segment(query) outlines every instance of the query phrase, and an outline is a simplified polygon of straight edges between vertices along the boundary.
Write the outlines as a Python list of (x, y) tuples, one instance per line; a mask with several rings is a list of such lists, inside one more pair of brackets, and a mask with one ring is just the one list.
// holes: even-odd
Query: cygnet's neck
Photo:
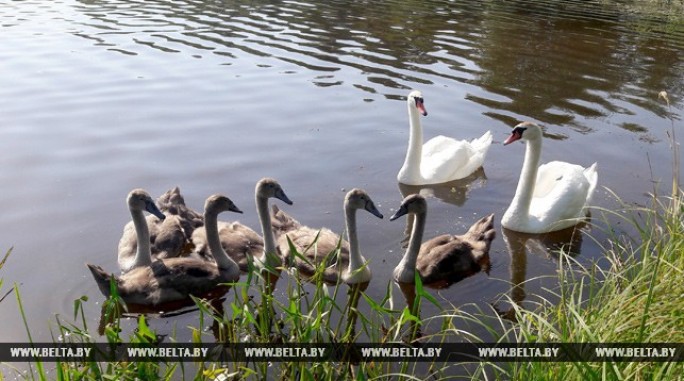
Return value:
[(403, 257), (395, 271), (395, 280), (404, 283), (413, 283), (415, 279), (416, 264), (422, 242), (424, 231), (427, 211), (415, 214), (414, 224), (407, 249)]
[(233, 270), (238, 268), (238, 266), (228, 255), (222, 247), (218, 230), (218, 213), (209, 211), (204, 214), (206, 237), (207, 235), (207, 240), (210, 250), (219, 269), (224, 270)]
[(349, 248), (349, 263), (345, 281), (348, 283), (357, 283), (370, 281), (370, 269), (366, 266), (365, 261), (361, 254), (360, 250), (356, 224), (356, 213), (357, 209), (345, 204), (345, 209), (346, 227), (348, 236)]
[(280, 263), (277, 258), (276, 247), (274, 236), (272, 230), (270, 214), (268, 208), (268, 197), (263, 197), (257, 194), (256, 199), (257, 212), (261, 226), (264, 243), (264, 251), (261, 257), (255, 259), (262, 264), (265, 264), (272, 268), (274, 268), (280, 265)]
[(137, 250), (135, 255), (134, 262), (131, 268), (146, 266), (148, 266), (152, 264), (151, 248), (149, 231), (145, 217), (141, 209), (130, 209), (137, 238)]

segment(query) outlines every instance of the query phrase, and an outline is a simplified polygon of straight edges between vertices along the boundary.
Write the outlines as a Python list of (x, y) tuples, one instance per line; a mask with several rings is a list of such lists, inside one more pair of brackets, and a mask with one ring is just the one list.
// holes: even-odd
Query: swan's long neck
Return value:
[(420, 179), (421, 174), (420, 169), (422, 153), (423, 135), (419, 112), (414, 106), (409, 103), (408, 108), (410, 127), (410, 133), (408, 146), (405, 161), (400, 171), (401, 178)]
[(145, 217), (141, 210), (131, 210), (132, 218), (137, 238), (137, 249), (132, 268), (137, 267), (150, 265), (152, 263), (150, 239), (149, 231)]
[(228, 255), (222, 247), (218, 230), (218, 213), (205, 213), (204, 217), (207, 240), (209, 247), (219, 269), (233, 269), (239, 267)]
[(345, 206), (346, 227), (348, 236), (348, 240), (350, 248), (349, 255), (349, 264), (347, 272), (351, 274), (359, 269), (364, 265), (360, 251), (356, 225), (356, 209), (349, 206)]
[(422, 242), (424, 231), (427, 212), (422, 212), (417, 214), (416, 215), (407, 250), (398, 267), (403, 273), (404, 279), (400, 279), (401, 282), (413, 283), (414, 281), (417, 260)]
[(257, 212), (261, 226), (264, 243), (264, 252), (261, 257), (256, 259), (262, 263), (268, 264), (274, 268), (280, 264), (276, 259), (277, 258), (275, 241), (272, 229), (270, 214), (268, 208), (268, 198), (258, 196), (257, 194), (256, 199)]
[(534, 139), (526, 141), (526, 149), (524, 161), (515, 195), (506, 214), (511, 214), (520, 218), (528, 218), (530, 206), (534, 191), (537, 175), (541, 151), (541, 139)]

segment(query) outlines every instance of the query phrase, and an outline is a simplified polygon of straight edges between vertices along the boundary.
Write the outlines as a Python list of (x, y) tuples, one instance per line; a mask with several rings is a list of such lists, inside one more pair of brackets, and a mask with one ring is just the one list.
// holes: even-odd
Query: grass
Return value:
[[(395, 308), (392, 304), (393, 287), (389, 282), (384, 298), (378, 302), (362, 293), (361, 303), (370, 305), (370, 313), (360, 316), (357, 334), (343, 323), (350, 306), (337, 304), (339, 293), (348, 291), (346, 286), (329, 287), (319, 281), (312, 284), (301, 282), (293, 269), (284, 270), (278, 287), (291, 297), (284, 302), (263, 294), (261, 278), (255, 271), (233, 287), (226, 302), (212, 305), (203, 300), (196, 300), (200, 317), (200, 326), (191, 329), (193, 343), (221, 341), (260, 343), (287, 342), (308, 343), (361, 341), (378, 343), (401, 342), (418, 327), (431, 326), (434, 333), (424, 339), (433, 342), (484, 342), (492, 339), (474, 336), (462, 327), (477, 325), (499, 342), (575, 342), (684, 343), (684, 218), (684, 195), (679, 187), (676, 193), (667, 197), (652, 196), (653, 205), (636, 208), (626, 205), (619, 211), (602, 210), (604, 216), (623, 219), (638, 233), (636, 237), (615, 233), (604, 248), (605, 258), (590, 266), (583, 266), (564, 253), (559, 254), (557, 277), (559, 287), (550, 291), (558, 302), (540, 299), (535, 308), (526, 309), (512, 302), (517, 323), (498, 317), (494, 310), (480, 309), (474, 313), (466, 313), (464, 308), (444, 309), (442, 314), (421, 319), (407, 307)], [(358, 364), (319, 362), (266, 363), (262, 362), (196, 363), (192, 365), (160, 361), (156, 362), (75, 363), (67, 362), (52, 364), (36, 364), (25, 377), (29, 379), (154, 379), (341, 379), (450, 379), (454, 375), (505, 380), (554, 379), (611, 380), (684, 379), (684, 366), (675, 363), (635, 362), (583, 362), (455, 363), (371, 362)], [(119, 317), (124, 306), (114, 293), (103, 308), (109, 322), (104, 328), (107, 342), (155, 343), (159, 336), (148, 327), (145, 316), (138, 316), (137, 329), (126, 338), (122, 337)], [(73, 324), (56, 317), (59, 336), (69, 342), (92, 342), (83, 308), (86, 297), (74, 302)], [(416, 304), (437, 302), (428, 292), (418, 285)], [(17, 302), (21, 308), (20, 291), (15, 287)]]
[[(684, 239), (682, 190), (672, 197), (653, 199), (654, 203), (650, 208), (631, 209), (627, 215), (618, 214), (640, 233), (636, 239), (619, 236), (614, 237), (605, 249), (605, 258), (600, 262), (584, 268), (568, 255), (561, 254), (557, 274), (560, 288), (553, 292), (557, 303), (542, 298), (535, 309), (527, 310), (513, 303), (517, 325), (499, 320), (500, 333), (497, 339), (502, 342), (603, 343), (684, 343)], [(532, 362), (517, 362), (494, 368), (489, 364), (480, 364), (479, 372), (491, 371), (495, 379), (527, 380), (532, 379), (630, 380), (657, 379), (684, 379), (684, 365), (677, 363), (636, 362), (562, 362), (554, 363)]]
[[(609, 241), (603, 248), (604, 258), (590, 266), (583, 266), (566, 253), (560, 252), (557, 273), (559, 287), (557, 291), (551, 291), (557, 302), (541, 299), (536, 308), (527, 310), (514, 303), (516, 325), (498, 319), (498, 330), (490, 329), (501, 342), (624, 343), (684, 343), (684, 193), (679, 183), (680, 167), (679, 145), (676, 139), (674, 122), (671, 118), (671, 128), (668, 133), (673, 159), (672, 186), (669, 196), (658, 196), (655, 187), (651, 197), (651, 205), (644, 207), (634, 207), (622, 202), (618, 211), (604, 209), (599, 211), (606, 220), (603, 225), (609, 227), (608, 218), (622, 220), (635, 234), (618, 233), (613, 230), (608, 231)], [(562, 362), (554, 363), (532, 362), (519, 362), (501, 366), (481, 363), (476, 372), (488, 372), (496, 379), (528, 380), (535, 379), (626, 380), (684, 379), (684, 365), (679, 363), (657, 362)], [(661, 92), (659, 97), (669, 104), (668, 94)]]
[[(264, 281), (257, 271), (250, 271), (243, 281), (233, 285), (226, 301), (212, 303), (199, 299), (195, 300), (199, 313), (200, 325), (191, 329), (192, 343), (216, 342), (245, 343), (350, 343), (360, 338), (367, 343), (401, 342), (419, 319), (411, 314), (408, 308), (395, 310), (391, 305), (392, 287), (388, 284), (387, 293), (381, 301), (376, 301), (362, 293), (360, 303), (368, 303), (372, 313), (358, 316), (357, 330), (345, 323), (344, 317), (352, 313), (351, 298), (339, 294), (351, 292), (346, 285), (328, 286), (320, 281), (320, 276), (314, 274), (314, 284), (300, 280), (294, 269), (284, 269), (277, 287), (290, 297), (284, 302), (263, 291)], [(320, 379), (379, 377), (389, 374), (416, 374), (416, 363), (365, 363), (361, 364), (318, 362), (289, 362), (280, 363), (232, 361), (225, 363), (195, 363), (191, 365), (164, 361), (150, 362), (122, 362), (58, 362), (54, 364), (34, 363), (27, 374), (17, 374), (28, 379), (48, 380), (56, 373), (58, 379), (98, 380), (103, 379), (142, 379), (146, 380), (187, 379), (266, 379)], [(103, 334), (108, 343), (157, 343), (160, 337), (148, 325), (145, 315), (138, 316), (137, 326), (127, 338), (122, 335), (121, 316), (127, 309), (113, 287), (112, 296), (104, 302), (103, 311), (105, 324)], [(61, 316), (56, 317), (57, 332), (52, 341), (63, 343), (94, 343), (100, 340), (91, 335), (84, 309), (87, 298), (83, 296), (74, 302), (73, 315), (69, 323)], [(19, 289), (15, 287), (14, 291), (29, 339), (32, 343)], [(419, 289), (417, 295), (419, 301), (426, 293)], [(337, 304), (339, 299), (346, 301), (345, 305)], [(317, 270), (322, 274), (323, 266)], [(257, 295), (251, 295), (257, 289)]]
[[(9, 257), (12, 251), (11, 247), (6, 253), (0, 262), (0, 270), (1, 270)], [(9, 292), (4, 293), (2, 297), (0, 297), (0, 303), (2, 303), (11, 292), (12, 291), (7, 291)], [(2, 292), (3, 280), (4, 279), (0, 278), (0, 292)]]
[[(672, 189), (667, 196), (659, 196), (654, 188), (650, 206), (636, 207), (621, 202), (616, 210), (596, 210), (602, 217), (610, 239), (603, 246), (604, 256), (594, 264), (583, 265), (564, 252), (558, 253), (557, 288), (549, 291), (550, 298), (538, 298), (533, 308), (525, 308), (512, 301), (514, 319), (503, 319), (494, 309), (477, 306), (443, 307), (440, 315), (419, 318), (420, 303), (439, 303), (417, 281), (415, 306), (397, 308), (393, 303), (393, 285), (389, 281), (384, 296), (379, 302), (362, 293), (359, 303), (367, 303), (370, 312), (359, 315), (355, 327), (345, 323), (345, 317), (355, 312), (348, 298), (341, 297), (349, 288), (344, 285), (332, 287), (325, 285), (318, 274), (313, 276), (313, 283), (303, 283), (293, 269), (284, 269), (277, 287), (290, 297), (284, 301), (276, 299), (262, 287), (264, 280), (256, 271), (251, 271), (241, 282), (234, 284), (225, 302), (211, 304), (203, 300), (195, 300), (199, 309), (200, 325), (191, 329), (192, 342), (304, 343), (401, 342), (430, 327), (431, 334), (421, 339), (435, 343), (455, 342), (570, 343), (684, 343), (684, 193), (679, 183), (679, 146), (675, 137), (675, 125), (671, 119), (670, 141), (673, 157)], [(44, 380), (52, 379), (69, 380), (135, 379), (150, 380), (186, 379), (209, 380), (268, 379), (316, 379), (396, 380), (465, 378), (508, 380), (629, 380), (684, 379), (684, 364), (663, 362), (561, 362), (461, 363), (445, 362), (417, 363), (408, 361), (386, 362), (289, 362), (277, 363), (236, 361), (220, 363), (120, 362), (80, 362), (34, 363), (27, 373), (16, 372), (21, 378)], [(121, 316), (126, 307), (114, 291), (103, 307), (105, 325), (102, 330), (108, 343), (157, 343), (160, 337), (148, 326), (145, 315), (138, 316), (137, 328), (126, 337), (122, 337)], [(73, 316), (69, 322), (56, 316), (57, 335), (54, 342), (91, 343), (98, 340), (91, 336), (83, 306), (89, 301), (83, 296), (74, 302)], [(28, 340), (32, 341), (24, 313), (19, 287), (12, 289), (26, 328)], [(612, 230), (608, 221), (620, 220), (631, 229), (629, 233)], [(475, 326), (487, 337), (474, 336), (469, 328)], [(0, 270), (10, 254), (9, 249), (0, 263)], [(669, 104), (667, 94), (660, 95)], [(341, 298), (346, 304), (337, 304)]]

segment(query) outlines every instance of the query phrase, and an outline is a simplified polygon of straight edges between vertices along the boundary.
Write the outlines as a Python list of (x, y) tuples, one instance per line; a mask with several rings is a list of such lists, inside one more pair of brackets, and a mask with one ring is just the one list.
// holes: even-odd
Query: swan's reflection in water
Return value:
[[(398, 185), (402, 198), (412, 194), (420, 194), (426, 198), (434, 197), (447, 203), (459, 206), (463, 206), (468, 198), (468, 194), (472, 189), (476, 189), (485, 186), (487, 179), (483, 167), (481, 167), (465, 178), (444, 183), (429, 185), (409, 185), (398, 183)], [(414, 222), (415, 215), (409, 213), (406, 220), (406, 227), (404, 233), (404, 237), (401, 242), (403, 248), (406, 248)]]
[[(194, 313), (200, 310), (192, 299), (186, 299), (181, 301), (157, 307), (131, 304), (126, 306), (126, 311), (120, 305), (118, 308), (110, 307), (107, 300), (103, 305), (101, 312), (98, 328), (98, 334), (105, 335), (105, 329), (108, 325), (113, 324), (119, 319), (124, 318), (137, 318), (143, 314), (148, 318), (170, 318), (185, 315), (190, 313)], [(204, 306), (216, 316), (224, 316), (224, 309), (223, 302), (227, 299), (224, 297), (201, 301), (207, 304)], [(221, 331), (221, 325), (216, 319), (212, 319), (211, 331), (217, 343), (225, 341), (225, 333)], [(162, 342), (165, 335), (157, 335), (157, 341)]]
[[(552, 258), (556, 261), (561, 253), (575, 257), (580, 255), (584, 231), (589, 222), (584, 222), (576, 226), (558, 231), (540, 234), (520, 233), (501, 227), (502, 235), (511, 256), (510, 275), (511, 291), (510, 296), (511, 302), (522, 307), (522, 303), (526, 297), (525, 286), (527, 275), (527, 253), (529, 252), (543, 258)], [(516, 322), (515, 309), (512, 305), (509, 309), (502, 309), (497, 306), (493, 306), (501, 317)]]
[(447, 203), (453, 204), (457, 206), (462, 206), (466, 201), (470, 190), (482, 187), (486, 184), (487, 178), (482, 166), (470, 175), (462, 179), (439, 184), (429, 185), (409, 185), (398, 183), (399, 189), (403, 198), (411, 194), (420, 194), (427, 198), (432, 197), (437, 198)]

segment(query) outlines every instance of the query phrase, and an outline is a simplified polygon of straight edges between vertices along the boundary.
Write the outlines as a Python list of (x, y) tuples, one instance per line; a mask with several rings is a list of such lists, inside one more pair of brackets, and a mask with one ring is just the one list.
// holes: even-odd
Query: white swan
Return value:
[(423, 242), (422, 240), (425, 227), (427, 208), (427, 203), (424, 197), (419, 194), (414, 194), (405, 197), (398, 210), (390, 219), (390, 222), (406, 214), (415, 214), (415, 219), (407, 249), (402, 259), (393, 272), (394, 281), (398, 283), (411, 284), (415, 283), (415, 274), (417, 270), (424, 285), (433, 288), (445, 288), (483, 270), (488, 272), (490, 267), (489, 254), (491, 243), (495, 236), (495, 232), (493, 224), (493, 214), (476, 221), (465, 234), (461, 235), (444, 234)]
[[(149, 233), (144, 219), (133, 219), (140, 242), (138, 247), (147, 248), (146, 252), (139, 253), (148, 257), (149, 265), (134, 268), (120, 276), (106, 273), (101, 267), (87, 264), (102, 293), (107, 297), (111, 294), (110, 281), (114, 280), (118, 294), (126, 303), (136, 306), (151, 306), (168, 310), (177, 304), (186, 305), (190, 300), (189, 295), (206, 298), (215, 298), (224, 295), (228, 290), (226, 283), (234, 282), (239, 279), (240, 271), (238, 266), (221, 247), (215, 224), (217, 214), (223, 211), (242, 213), (226, 196), (214, 195), (207, 199), (205, 206), (205, 219), (209, 226), (209, 240), (214, 258), (214, 263), (190, 257), (160, 259), (152, 262), (149, 246), (145, 245)], [(147, 193), (141, 190), (137, 190), (131, 193), (137, 203), (148, 205), (154, 203)]]
[(586, 215), (585, 208), (590, 201), (596, 186), (598, 176), (595, 163), (588, 168), (564, 162), (555, 161), (539, 166), (542, 142), (542, 129), (537, 125), (530, 122), (524, 122), (517, 125), (513, 130), (511, 136), (504, 142), (504, 146), (521, 139), (526, 141), (526, 152), (517, 188), (512, 201), (502, 218), (502, 226), (510, 230), (527, 233), (541, 233), (560, 230), (578, 224)]
[[(160, 258), (169, 258), (181, 256), (190, 252), (190, 238), (193, 230), (203, 224), (202, 216), (186, 206), (178, 186), (162, 194), (157, 200), (158, 210), (167, 217), (162, 219), (156, 212), (146, 218), (142, 217), (142, 210), (135, 210), (130, 204), (131, 199), (129, 193), (129, 208), (134, 219), (142, 219), (146, 222), (149, 233), (149, 243), (153, 261)], [(138, 256), (138, 235), (135, 223), (131, 221), (125, 225), (118, 247), (118, 263), (123, 274), (135, 267), (148, 265), (146, 256)]]
[[(290, 229), (278, 238), (278, 249), (285, 261), (291, 258), (291, 253), (288, 241), (288, 237), (296, 249), (307, 260), (297, 257), (293, 258), (293, 264), (304, 277), (310, 277), (314, 274), (318, 266), (326, 259), (333, 263), (326, 267), (322, 275), (323, 281), (329, 284), (336, 284), (341, 281), (349, 285), (360, 285), (363, 291), (371, 279), (371, 272), (360, 251), (356, 225), (356, 210), (364, 209), (379, 218), (384, 218), (366, 192), (360, 189), (353, 189), (347, 193), (344, 203), (344, 209), (348, 241), (340, 240), (339, 236), (327, 228), (315, 229), (302, 225), (291, 217), (282, 212), (278, 213), (279, 219), (289, 221)], [(328, 256), (335, 251), (340, 244), (340, 251), (338, 256)]]
[[(248, 269), (249, 258), (263, 258), (265, 251), (264, 239), (251, 228), (238, 222), (211, 221), (215, 225), (210, 228), (216, 228), (222, 248), (239, 265), (241, 272), (246, 273)], [(265, 203), (269, 197), (276, 197), (289, 204), (291, 203), (278, 184), (271, 179), (262, 179), (255, 189), (255, 196), (258, 202)], [(197, 229), (193, 232), (191, 240), (195, 248), (193, 254), (207, 260), (211, 260), (211, 247), (208, 237), (209, 226), (205, 224), (205, 229)], [(262, 215), (261, 210), (269, 210), (267, 205), (257, 208), (262, 225), (266, 228), (265, 233), (272, 235), (271, 223), (268, 214)]]
[(419, 113), (425, 116), (427, 115), (424, 105), (424, 100), (421, 92), (414, 90), (409, 93), (407, 101), (410, 125), (410, 135), (406, 157), (403, 165), (398, 174), (397, 178), (400, 183), (411, 185), (436, 184), (464, 178), (471, 174), (476, 170), (481, 167), (492, 141), (492, 135), (489, 130), (479, 138), (471, 141), (461, 141), (440, 135), (433, 138), (423, 144), (422, 128)]

